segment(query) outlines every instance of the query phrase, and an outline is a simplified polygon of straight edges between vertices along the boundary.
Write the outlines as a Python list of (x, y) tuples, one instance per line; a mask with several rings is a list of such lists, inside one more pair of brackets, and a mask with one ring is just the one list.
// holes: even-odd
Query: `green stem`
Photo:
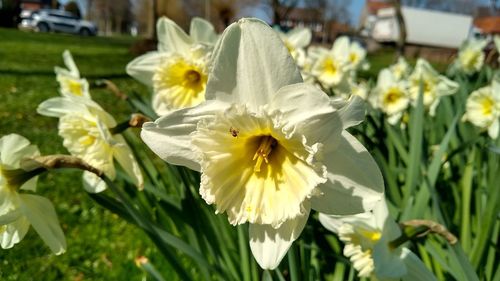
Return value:
[(297, 260), (296, 259), (296, 255), (295, 244), (294, 246), (293, 243), (288, 252), (288, 258), (290, 273), (291, 281), (296, 281), (300, 280), (299, 277)]
[(240, 258), (240, 266), (242, 267), (243, 275), (243, 280), (246, 281), (250, 281), (251, 279), (250, 267), (247, 242), (246, 236), (244, 231), (244, 227), (245, 226), (241, 225), (237, 227), (238, 237), (239, 246)]
[(462, 178), (462, 218), (460, 234), (462, 247), (467, 253), (471, 247), (470, 216), (471, 212), (470, 211), (472, 184), (473, 165), (475, 154), (476, 149), (474, 147), (469, 155), (468, 159), (467, 164), (464, 170), (464, 174)]

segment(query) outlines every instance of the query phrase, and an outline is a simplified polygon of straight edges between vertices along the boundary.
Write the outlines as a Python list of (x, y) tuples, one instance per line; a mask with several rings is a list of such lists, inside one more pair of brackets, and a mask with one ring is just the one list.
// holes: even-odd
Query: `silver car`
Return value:
[(88, 21), (82, 20), (75, 16), (71, 13), (63, 10), (43, 9), (34, 12), (24, 11), (21, 12), (21, 21), (19, 25), (19, 29), (28, 29), (43, 32), (50, 32), (48, 31), (61, 32), (75, 34), (79, 34), (84, 36), (97, 35), (97, 29), (95, 25)]

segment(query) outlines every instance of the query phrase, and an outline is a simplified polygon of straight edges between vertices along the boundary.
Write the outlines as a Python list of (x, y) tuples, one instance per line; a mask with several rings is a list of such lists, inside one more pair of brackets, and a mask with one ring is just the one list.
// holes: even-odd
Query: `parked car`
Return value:
[(75, 34), (79, 34), (85, 36), (97, 35), (97, 28), (93, 23), (81, 19), (66, 11), (49, 9), (43, 9), (32, 12), (24, 10), (20, 13), (21, 21), (18, 28), (23, 29), (27, 29), (42, 32), (48, 32), (52, 31), (57, 32), (61, 32)]

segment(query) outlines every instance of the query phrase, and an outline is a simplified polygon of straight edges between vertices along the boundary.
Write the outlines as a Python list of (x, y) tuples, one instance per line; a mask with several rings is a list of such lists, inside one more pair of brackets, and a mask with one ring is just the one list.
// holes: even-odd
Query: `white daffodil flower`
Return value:
[(459, 85), (455, 82), (438, 73), (428, 62), (422, 59), (418, 59), (416, 66), (409, 78), (410, 85), (409, 87), (411, 98), (414, 103), (418, 100), (418, 96), (420, 92), (420, 85), (422, 82), (423, 100), (423, 104), (429, 111), (430, 116), (433, 116), (442, 96), (451, 95), (455, 93), (458, 89)]
[(364, 100), (368, 99), (369, 86), (364, 82), (355, 83), (354, 79), (349, 79), (348, 83), (347, 83), (346, 87), (344, 87), (337, 89), (336, 90), (334, 99), (338, 97), (346, 101), (352, 96), (356, 96)]
[(500, 82), (497, 80), (493, 80), (492, 85), (481, 88), (471, 93), (466, 102), (466, 111), (463, 120), (465, 121), (469, 121), (476, 126), (488, 131), (488, 135), (493, 139), (498, 138), (500, 127)]
[(63, 59), (67, 69), (56, 66), (55, 68), (56, 78), (59, 83), (60, 87), (60, 91), (63, 96), (74, 96), (90, 98), (89, 90), (89, 86), (87, 80), (80, 77), (80, 73), (72, 57), (71, 53), (67, 49), (63, 53)]
[(23, 178), (23, 172), (20, 161), (24, 158), (29, 158), (39, 156), (38, 148), (30, 143), (26, 138), (16, 134), (10, 134), (0, 138), (0, 246), (4, 249), (11, 248), (23, 239), (31, 225), (43, 240), (56, 255), (64, 253), (66, 248), (66, 243), (64, 234), (59, 224), (56, 212), (51, 202), (46, 198), (36, 195), (28, 193), (36, 190), (37, 177), (34, 177), (24, 182), (24, 180), (17, 181), (15, 176)]
[(369, 88), (369, 87), (366, 82), (353, 83), (355, 82), (351, 83), (350, 84), (351, 95), (357, 96), (365, 100), (368, 98)]
[(319, 47), (312, 49), (315, 51), (311, 53), (314, 61), (311, 67), (310, 73), (325, 87), (329, 88), (341, 86), (348, 81), (350, 68), (349, 65), (349, 40), (336, 40), (330, 50)]
[(394, 247), (389, 243), (401, 236), (401, 230), (394, 220), (390, 218), (385, 200), (381, 200), (372, 211), (361, 214), (349, 216), (331, 216), (323, 214), (319, 214), (319, 219), (322, 225), (329, 230), (337, 234), (340, 240), (345, 243), (343, 252), (345, 256), (349, 258), (352, 263), (354, 268), (358, 271), (358, 276), (369, 278), (373, 280), (386, 281), (398, 280), (409, 281), (430, 281), (437, 280), (433, 274), (428, 270), (420, 259), (407, 248), (400, 246)]
[(486, 45), (488, 41), (483, 39), (471, 39), (465, 41), (462, 45), (459, 50), (458, 56), (455, 62), (455, 65), (466, 74), (472, 74), (479, 71), (482, 67), (484, 63), (485, 57), (483, 50)]
[(376, 108), (378, 108), (388, 116), (388, 121), (391, 125), (395, 125), (399, 121), (410, 104), (410, 95), (405, 81), (398, 80), (390, 69), (384, 69), (379, 72), (377, 81), (377, 85), (374, 89), (371, 97), (372, 105)]
[(265, 23), (256, 19), (243, 19), (227, 28), (215, 49), (212, 72), (207, 85), (206, 101), (200, 105), (175, 111), (143, 126), (141, 136), (145, 143), (160, 157), (171, 164), (184, 166), (201, 172), (200, 194), (208, 204), (214, 204), (217, 213), (226, 213), (231, 224), (235, 225), (249, 222), (250, 244), (252, 252), (260, 266), (265, 269), (276, 268), (293, 242), (303, 230), (311, 208), (329, 214), (352, 214), (371, 209), (383, 195), (383, 179), (375, 162), (363, 146), (344, 129), (359, 123), (364, 119), (363, 102), (356, 97), (350, 101), (333, 103), (326, 94), (315, 87), (303, 83), (298, 69), (278, 35)]
[(307, 49), (303, 65), (300, 68), (301, 75), (305, 83), (306, 83), (320, 87), (314, 75), (312, 75), (312, 67), (317, 59), (321, 53), (321, 49), (327, 50), (321, 47), (315, 46), (309, 46)]
[(306, 57), (305, 48), (310, 44), (312, 36), (312, 32), (309, 28), (297, 27), (285, 33), (277, 29), (275, 29), (278, 33), (283, 42), (292, 56), (299, 67), (303, 67), (306, 62)]
[[(358, 42), (352, 41), (349, 44), (349, 48), (348, 53), (349, 63), (354, 70), (357, 70), (361, 68), (365, 69), (369, 69), (369, 64), (365, 61), (366, 55), (366, 51)], [(349, 40), (349, 38), (344, 36), (336, 40)]]
[[(57, 97), (46, 100), (37, 107), (37, 112), (42, 115), (59, 118), (59, 135), (64, 139), (63, 144), (71, 154), (80, 158), (92, 166), (104, 172), (107, 177), (114, 179), (116, 175), (113, 159), (116, 159), (120, 165), (131, 178), (133, 183), (142, 189), (143, 185), (143, 178), (138, 164), (130, 148), (122, 136), (118, 134), (112, 135), (109, 130), (117, 125), (113, 117), (92, 100), (72, 97)], [(97, 193), (102, 191), (106, 188), (106, 184), (98, 176), (86, 170), (83, 174), (84, 187), (88, 192)]]
[(194, 18), (191, 22), (190, 35), (186, 34), (174, 21), (164, 17), (157, 22), (158, 51), (150, 52), (135, 59), (127, 65), (126, 70), (128, 74), (137, 80), (153, 89), (153, 97), (152, 106), (156, 113), (161, 116), (173, 110), (194, 106), (199, 104), (205, 100), (205, 91), (208, 74), (208, 66), (212, 49), (218, 37), (210, 23), (200, 18)]
[(389, 69), (390, 69), (394, 77), (398, 80), (402, 80), (407, 78), (411, 71), (411, 67), (410, 66), (404, 58), (400, 56), (395, 64), (391, 65)]

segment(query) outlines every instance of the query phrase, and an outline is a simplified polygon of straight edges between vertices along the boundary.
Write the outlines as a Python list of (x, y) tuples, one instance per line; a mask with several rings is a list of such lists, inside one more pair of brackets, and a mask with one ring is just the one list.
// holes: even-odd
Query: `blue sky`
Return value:
[(351, 4), (349, 7), (349, 12), (350, 10), (352, 21), (351, 19), (351, 24), (357, 25), (358, 21), (359, 23), (359, 19), (361, 12), (361, 11), (365, 3), (365, 0), (353, 0), (352, 2), (351, 0)]

